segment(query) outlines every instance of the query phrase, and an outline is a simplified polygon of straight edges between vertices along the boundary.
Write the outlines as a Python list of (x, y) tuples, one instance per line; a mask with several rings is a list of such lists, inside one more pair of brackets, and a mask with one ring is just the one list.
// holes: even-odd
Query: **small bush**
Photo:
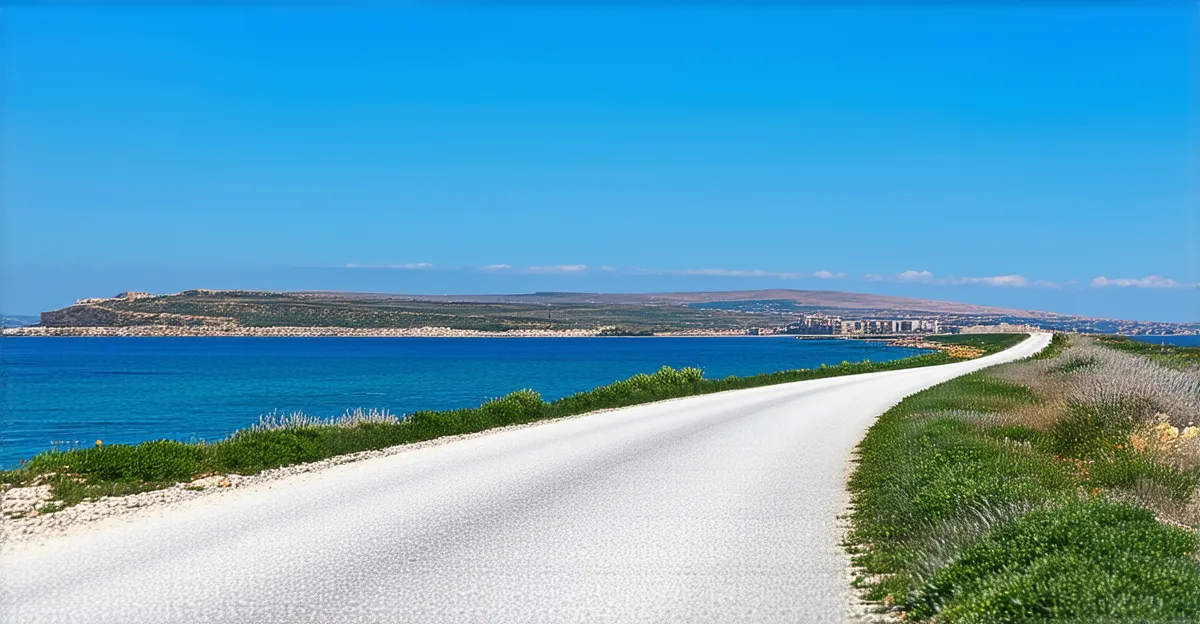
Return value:
[(1186, 472), (1160, 463), (1151, 455), (1126, 449), (1121, 449), (1083, 464), (1083, 485), (1087, 488), (1105, 490), (1128, 490), (1148, 486), (1154, 487), (1173, 503), (1179, 504), (1186, 503), (1195, 495), (1197, 487), (1197, 476), (1195, 472)]
[(1030, 356), (1029, 360), (1042, 360), (1055, 359), (1071, 344), (1072, 340), (1068, 334), (1060, 333), (1054, 333), (1048, 346), (1038, 353)]
[(1079, 357), (1059, 364), (1050, 368), (1048, 372), (1060, 374), (1068, 374), (1081, 369), (1097, 366), (1099, 362), (1093, 357)]
[(1104, 404), (1073, 404), (1069, 406), (1067, 414), (1054, 424), (1051, 431), (1054, 451), (1059, 455), (1084, 458), (1090, 458), (1103, 454), (1117, 446), (1128, 442), (1128, 437), (1136, 425), (1155, 413), (1155, 406), (1147, 400), (1133, 397), (1127, 397)]
[(212, 465), (219, 470), (243, 474), (252, 474), (265, 469), (296, 464), (326, 458), (317, 442), (320, 435), (316, 428), (290, 428), (271, 431), (242, 431), (227, 440), (211, 445)]
[(1113, 618), (1196, 621), (1200, 616), (1200, 566), (1194, 558), (1198, 545), (1197, 533), (1161, 524), (1148, 511), (1101, 500), (1074, 501), (1031, 512), (1013, 522), (994, 529), (983, 541), (967, 550), (918, 592), (910, 614), (915, 619), (934, 617), (941, 623), (1010, 622), (1064, 618)]
[(83, 476), (90, 481), (121, 481), (172, 482), (188, 478), (203, 469), (205, 455), (203, 447), (169, 440), (157, 440), (143, 443), (135, 446), (119, 445), (107, 445), (63, 452), (43, 453), (33, 458), (27, 466), (27, 470), (33, 473), (57, 472)]

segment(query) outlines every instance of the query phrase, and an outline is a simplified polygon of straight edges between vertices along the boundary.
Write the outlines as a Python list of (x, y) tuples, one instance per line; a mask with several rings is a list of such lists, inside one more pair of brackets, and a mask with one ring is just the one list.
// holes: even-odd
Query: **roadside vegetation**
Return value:
[(1026, 338), (1027, 334), (998, 333), (996, 334), (963, 334), (937, 335), (926, 338), (927, 341), (948, 345), (965, 347), (979, 350), (985, 355), (999, 352), (1016, 345)]
[(869, 598), (908, 620), (953, 623), (1060, 621), (1093, 622), (1200, 622), (1200, 537), (1200, 434), (1200, 370), (1155, 362), (1119, 340), (1056, 335), (1050, 347), (1035, 357), (967, 375), (910, 396), (880, 418), (862, 441), (850, 487), (853, 496), (852, 527), (847, 543), (860, 572), (856, 582)]
[(1167, 344), (1157, 344), (1140, 341), (1121, 336), (1105, 336), (1099, 341), (1106, 346), (1126, 352), (1145, 356), (1155, 361), (1174, 368), (1195, 370), (1200, 368), (1200, 347), (1183, 347)]
[(969, 359), (983, 356), (998, 352), (1013, 346), (1023, 340), (1026, 334), (962, 334), (958, 335), (944, 335), (927, 337), (911, 343), (915, 346), (931, 346), (944, 352), (951, 357)]
[[(132, 445), (115, 444), (39, 454), (15, 470), (0, 473), (0, 487), (51, 486), (52, 501), (41, 510), (46, 513), (90, 499), (159, 489), (216, 475), (250, 475), (269, 469), (329, 459), (335, 456), (430, 440), (445, 436), (473, 433), (496, 427), (533, 422), (668, 399), (828, 377), (920, 367), (961, 361), (946, 352), (936, 352), (880, 363), (868, 361), (748, 376), (705, 379), (700, 369), (664, 367), (652, 375), (643, 374), (547, 403), (535, 390), (521, 390), (468, 409), (417, 412), (401, 418), (387, 412), (356, 410), (336, 419), (317, 419), (301, 414), (272, 414), (262, 417), (256, 426), (239, 431), (226, 439), (211, 443), (189, 443), (161, 440)], [(1009, 343), (1016, 344), (1026, 335), (1010, 335)]]

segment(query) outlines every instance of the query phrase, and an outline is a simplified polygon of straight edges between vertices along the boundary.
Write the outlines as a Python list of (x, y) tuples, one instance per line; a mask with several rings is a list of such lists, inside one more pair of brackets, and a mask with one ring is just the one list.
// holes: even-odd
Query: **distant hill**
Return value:
[(937, 300), (928, 300), (871, 294), (828, 291), (781, 289), (762, 290), (625, 294), (554, 292), (539, 292), (527, 294), (443, 295), (417, 295), (374, 293), (346, 293), (326, 291), (315, 291), (303, 294), (322, 295), (350, 298), (392, 298), (423, 301), (537, 304), (564, 304), (569, 303), (648, 306), (677, 305), (720, 302), (743, 301), (788, 300), (804, 307), (850, 310), (887, 310), (897, 312), (925, 312), (970, 315), (999, 315), (1035, 318), (1042, 317), (1060, 318), (1065, 316), (1051, 313)]
[(1005, 323), (1037, 325), (1047, 329), (1107, 333), (1192, 333), (1200, 331), (1200, 325), (1125, 321), (951, 302), (846, 292), (774, 289), (770, 290), (630, 294), (539, 292), (526, 294), (422, 295), (317, 291), (281, 292), (192, 290), (163, 296), (131, 291), (111, 298), (85, 299), (63, 309), (42, 313), (40, 324), (47, 327), (105, 327), (256, 328), (268, 327), (393, 329), (440, 328), (494, 332), (518, 330), (598, 330), (604, 327), (624, 336), (656, 332), (725, 332), (786, 325), (804, 314), (829, 314), (847, 319), (920, 317), (939, 320), (944, 328)]
[(693, 309), (683, 305), (661, 306), (560, 301), (549, 304), (533, 301), (511, 303), (500, 301), (458, 301), (450, 299), (356, 293), (284, 293), (241, 291), (192, 290), (169, 295), (151, 295), (147, 293), (125, 293), (109, 299), (86, 299), (66, 308), (42, 313), (41, 325), (49, 327), (125, 327), (148, 326), (201, 327), (244, 327), (443, 328), (481, 331), (597, 329), (603, 327), (616, 327), (630, 331), (739, 330), (763, 325), (764, 315), (730, 310)]
[(39, 322), (39, 318), (35, 316), (11, 315), (0, 315), (0, 327), (19, 327), (33, 325)]

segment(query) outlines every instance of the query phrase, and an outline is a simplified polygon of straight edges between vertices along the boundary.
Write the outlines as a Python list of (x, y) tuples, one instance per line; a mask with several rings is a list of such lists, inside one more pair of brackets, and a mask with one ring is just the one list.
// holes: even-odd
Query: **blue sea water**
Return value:
[(1133, 336), (1134, 339), (1155, 344), (1166, 344), (1187, 347), (1200, 347), (1200, 335), (1179, 335), (1175, 336)]
[(216, 440), (255, 423), (261, 413), (301, 410), (312, 416), (332, 417), (352, 408), (385, 408), (399, 415), (417, 410), (470, 407), (517, 389), (532, 388), (550, 400), (642, 373), (652, 373), (663, 365), (700, 367), (710, 377), (745, 375), (862, 360), (883, 361), (910, 356), (921, 351), (859, 341), (764, 338), (234, 338), (41, 338), (11, 337), (0, 339), (0, 467), (9, 468), (45, 449), (92, 445), (98, 439), (108, 443), (134, 443), (151, 439)]

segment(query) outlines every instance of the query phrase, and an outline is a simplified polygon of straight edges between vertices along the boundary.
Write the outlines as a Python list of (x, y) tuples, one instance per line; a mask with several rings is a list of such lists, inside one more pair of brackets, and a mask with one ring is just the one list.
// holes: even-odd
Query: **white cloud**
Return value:
[(1028, 288), (1059, 288), (1063, 286), (1055, 282), (1043, 280), (1032, 281), (1021, 275), (1006, 275), (971, 277), (938, 277), (929, 271), (908, 270), (901, 273), (885, 275), (877, 274), (867, 274), (862, 277), (867, 281), (953, 285), (983, 285), (993, 287)]
[(785, 279), (798, 279), (804, 277), (803, 273), (789, 272), (774, 272), (757, 269), (745, 270), (731, 269), (707, 268), (705, 269), (688, 269), (672, 271), (663, 271), (664, 274), (695, 276), (743, 277), (769, 277)]
[(896, 275), (895, 278), (897, 281), (904, 282), (931, 283), (936, 281), (934, 275), (928, 271), (907, 270)]
[(432, 269), (435, 265), (431, 263), (419, 262), (414, 263), (409, 263), (393, 265), (368, 265), (346, 264), (343, 268), (360, 269), (392, 269), (415, 270)]
[[(822, 280), (834, 280), (844, 278), (847, 274), (821, 269), (809, 274), (798, 272), (757, 269), (736, 269), (714, 268), (664, 270), (637, 268), (619, 268), (607, 265), (592, 267), (582, 264), (572, 264), (519, 267), (504, 263), (479, 266), (475, 270), (490, 272), (512, 271), (518, 273), (548, 275), (558, 274), (562, 275), (591, 273), (595, 271), (628, 275), (668, 275), (797, 280), (809, 277)], [(1063, 283), (1044, 280), (1033, 280), (1018, 274), (972, 277), (938, 276), (930, 271), (910, 269), (896, 274), (866, 274), (861, 277), (866, 281), (900, 283), (942, 285), (979, 285), (993, 287), (1059, 289), (1076, 284), (1074, 280)], [(1112, 279), (1101, 276), (1091, 281), (1092, 287), (1200, 288), (1200, 283), (1186, 284), (1158, 276)], [(343, 268), (360, 269), (427, 270), (436, 268), (434, 264), (424, 261), (390, 265), (369, 265), (347, 264)]]
[(1154, 275), (1138, 278), (1109, 278), (1102, 276), (1093, 279), (1091, 283), (1092, 287), (1115, 287), (1158, 288), (1162, 289), (1179, 288), (1183, 286), (1180, 283), (1172, 279)]
[(825, 270), (818, 270), (811, 275), (814, 277), (820, 279), (839, 279), (845, 277), (846, 273), (838, 272), (836, 273)]
[(587, 270), (587, 265), (551, 265), (549, 266), (533, 266), (526, 268), (526, 272), (539, 274), (554, 273), (577, 273)]
[(879, 274), (867, 274), (862, 277), (867, 281), (886, 282), (928, 283), (934, 283), (937, 281), (932, 273), (928, 271), (907, 270), (901, 273), (885, 275)]
[(1029, 285), (1029, 280), (1023, 276), (1019, 275), (1004, 275), (1002, 276), (976, 277), (950, 278), (950, 283), (957, 284), (982, 284), (990, 286), (1007, 287), (1025, 287)]

